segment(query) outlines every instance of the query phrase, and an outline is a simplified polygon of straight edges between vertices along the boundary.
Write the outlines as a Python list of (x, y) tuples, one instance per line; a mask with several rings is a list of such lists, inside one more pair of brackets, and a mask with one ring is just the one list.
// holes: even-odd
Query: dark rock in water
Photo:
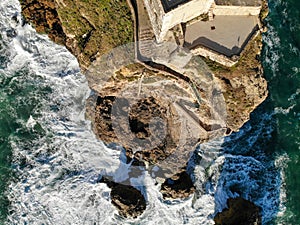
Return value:
[(171, 178), (165, 180), (161, 187), (161, 194), (162, 192), (164, 198), (167, 199), (186, 198), (190, 196), (191, 194), (195, 192), (195, 188), (191, 179), (189, 175), (184, 171), (179, 174), (178, 174)]
[(146, 208), (146, 201), (144, 197), (139, 190), (131, 186), (118, 183), (116, 183), (106, 178), (102, 178), (100, 182), (106, 183), (111, 189), (111, 199), (112, 203), (118, 210), (120, 215), (124, 216), (125, 217), (131, 217), (135, 218), (142, 214)]
[(19, 23), (18, 16), (17, 12), (13, 17), (12, 15), (12, 19), (15, 23), (17, 26)]
[(261, 208), (257, 206), (253, 203), (240, 197), (237, 198), (232, 198), (228, 199), (227, 203), (228, 205), (228, 209), (225, 209), (217, 214), (214, 219), (216, 225), (262, 225)]
[(143, 196), (140, 191), (130, 186), (122, 185), (123, 184), (118, 184), (112, 188), (111, 194), (112, 204), (116, 206), (118, 209), (120, 214), (125, 217), (131, 217), (135, 218), (142, 214), (143, 212), (146, 208), (146, 202)]
[(17, 33), (15, 29), (9, 29), (9, 31), (8, 29), (6, 33), (8, 37), (13, 38), (17, 36)]

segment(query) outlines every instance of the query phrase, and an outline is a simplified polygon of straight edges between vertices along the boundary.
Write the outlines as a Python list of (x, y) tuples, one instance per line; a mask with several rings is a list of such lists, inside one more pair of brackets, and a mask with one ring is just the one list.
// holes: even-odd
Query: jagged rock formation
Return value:
[(267, 82), (263, 76), (263, 69), (260, 60), (260, 56), (262, 45), (262, 39), (260, 35), (247, 45), (244, 55), (245, 54), (234, 68), (228, 68), (222, 67), (216, 64), (211, 65), (212, 70), (216, 77), (220, 79), (223, 93), (227, 107), (227, 123), (232, 129), (234, 131), (238, 130), (245, 122), (249, 120), (250, 114), (255, 108), (265, 100), (268, 94), (267, 86)]
[(191, 194), (195, 192), (195, 188), (191, 179), (189, 175), (184, 171), (183, 172), (165, 180), (161, 187), (161, 194), (162, 192), (164, 198), (167, 199), (174, 199), (181, 198), (181, 199), (189, 197)]
[(238, 197), (240, 198), (230, 198), (227, 202), (228, 208), (217, 214), (214, 219), (216, 225), (261, 225), (262, 223), (261, 213), (261, 209), (257, 206), (251, 202), (242, 198)]
[(93, 115), (91, 119), (95, 133), (102, 140), (107, 143), (113, 142), (122, 145), (126, 150), (127, 157), (151, 166), (157, 166), (152, 173), (156, 177), (165, 179), (182, 172), (191, 154), (198, 144), (215, 137), (223, 136), (227, 130), (226, 121), (226, 105), (217, 81), (200, 59), (190, 55), (182, 56), (183, 63), (180, 74), (174, 70), (173, 74), (162, 71), (155, 71), (142, 64), (134, 63), (127, 49), (116, 49), (95, 62), (86, 75), (92, 88), (97, 92), (98, 96), (96, 102), (88, 114)]
[(50, 38), (55, 42), (61, 44), (66, 44), (66, 36), (63, 30), (61, 21), (58, 15), (56, 7), (54, 0), (23, 0), (19, 2), (21, 2), (22, 8), (22, 12), (26, 19), (31, 23), (35, 25), (37, 32), (43, 33), (47, 33)]

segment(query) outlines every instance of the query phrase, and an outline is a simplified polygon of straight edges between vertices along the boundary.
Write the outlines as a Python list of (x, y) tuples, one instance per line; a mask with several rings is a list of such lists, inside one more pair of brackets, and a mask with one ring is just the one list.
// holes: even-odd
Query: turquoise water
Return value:
[[(137, 221), (120, 221), (109, 201), (109, 189), (94, 182), (100, 171), (110, 172), (119, 160), (118, 153), (106, 148), (94, 138), (88, 122), (84, 120), (84, 101), (89, 91), (85, 80), (79, 73), (79, 69), (75, 59), (63, 48), (53, 44), (44, 36), (37, 35), (32, 28), (15, 23), (11, 18), (15, 13), (21, 22), (20, 9), (16, 1), (3, 0), (0, 4), (0, 171), (0, 223), (17, 224), (89, 224), (98, 220), (100, 224), (144, 224), (155, 221), (161, 224), (160, 218), (170, 223), (211, 224), (211, 216), (207, 216), (204, 212), (210, 215), (216, 210), (221, 210), (228, 197), (240, 195), (255, 202), (263, 208), (264, 224), (300, 224), (300, 177), (299, 150), (300, 146), (300, 2), (296, 0), (282, 1), (277, 0), (270, 1), (270, 13), (267, 20), (268, 31), (264, 36), (264, 46), (262, 58), (269, 87), (269, 98), (251, 114), (251, 120), (237, 133), (221, 141), (202, 146), (198, 152), (218, 149), (219, 156), (211, 167), (211, 173), (205, 183), (204, 195), (198, 198), (191, 209), (192, 200), (171, 205), (167, 205), (159, 199), (159, 194), (153, 185), (149, 185), (147, 194), (150, 201), (147, 212)], [(7, 35), (14, 28), (18, 34), (17, 38)], [(218, 165), (222, 165), (222, 170), (218, 170)], [(91, 198), (98, 199), (91, 203)]]

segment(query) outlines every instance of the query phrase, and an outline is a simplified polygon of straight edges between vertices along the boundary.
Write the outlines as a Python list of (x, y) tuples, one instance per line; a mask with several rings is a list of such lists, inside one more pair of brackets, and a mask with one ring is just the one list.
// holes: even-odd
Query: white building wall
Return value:
[(167, 13), (165, 13), (162, 5), (160, 0), (143, 0), (150, 18), (151, 23), (154, 31), (154, 33), (158, 42), (162, 42), (168, 30), (181, 23), (186, 22), (204, 13), (207, 13), (212, 4), (215, 0), (194, 0), (186, 3), (174, 9)]
[(156, 38), (158, 42), (162, 42), (168, 30), (172, 28), (176, 25), (178, 24), (187, 22), (198, 16), (199, 16), (204, 13), (207, 13), (211, 6), (214, 1), (215, 0), (195, 0), (188, 2), (172, 10), (171, 11), (164, 15), (163, 20), (160, 36)]
[(187, 22), (200, 15), (208, 12), (213, 5), (213, 11), (214, 15), (259, 15), (261, 8), (260, 6), (231, 6), (215, 5), (213, 0), (193, 0), (181, 5), (167, 13), (165, 13), (162, 5), (161, 0), (143, 0), (149, 16), (157, 42), (162, 43), (168, 31), (169, 30), (178, 24)]
[(238, 16), (239, 15), (243, 16), (252, 15), (259, 15), (261, 8), (260, 6), (255, 7), (253, 6), (226, 6), (216, 5), (213, 11), (214, 15), (234, 15)]

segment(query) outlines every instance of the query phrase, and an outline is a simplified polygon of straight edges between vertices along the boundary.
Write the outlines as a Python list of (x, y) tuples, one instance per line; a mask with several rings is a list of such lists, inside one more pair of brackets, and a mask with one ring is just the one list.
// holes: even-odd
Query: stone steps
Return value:
[(139, 47), (140, 53), (144, 56), (151, 56), (153, 52), (152, 51), (154, 39), (154, 35), (151, 28), (144, 28), (139, 31)]

